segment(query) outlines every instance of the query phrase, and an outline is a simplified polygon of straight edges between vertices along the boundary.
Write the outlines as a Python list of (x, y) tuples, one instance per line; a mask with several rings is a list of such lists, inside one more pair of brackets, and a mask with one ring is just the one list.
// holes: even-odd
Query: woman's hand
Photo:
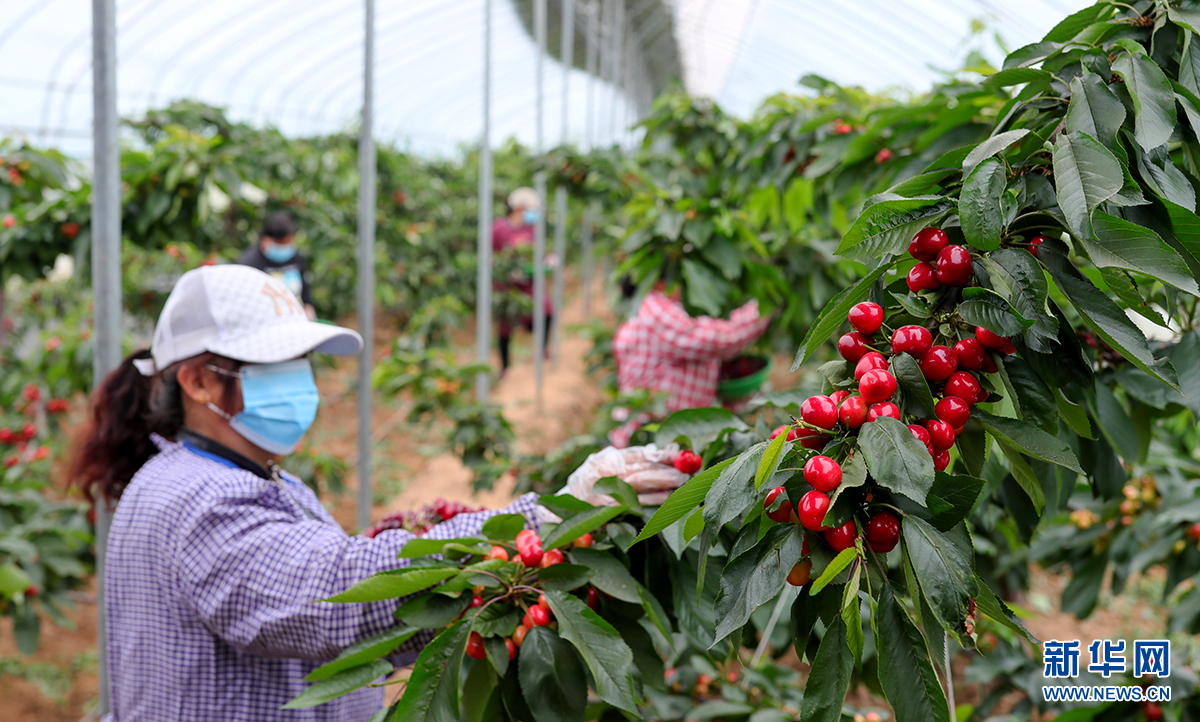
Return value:
[(672, 462), (679, 451), (678, 444), (670, 444), (660, 449), (654, 445), (650, 445), (620, 449), (608, 447), (590, 456), (569, 478), (567, 485), (559, 494), (569, 494), (592, 504), (603, 505), (613, 505), (617, 503), (611, 496), (592, 493), (593, 486), (601, 479), (614, 476), (630, 484), (638, 494), (639, 503), (649, 506), (661, 504), (673, 490), (688, 480), (690, 476), (675, 469)]

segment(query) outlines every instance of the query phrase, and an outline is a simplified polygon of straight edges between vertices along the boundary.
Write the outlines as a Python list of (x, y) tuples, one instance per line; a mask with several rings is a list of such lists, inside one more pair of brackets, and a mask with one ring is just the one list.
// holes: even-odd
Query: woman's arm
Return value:
[[(341, 604), (321, 602), (377, 572), (406, 567), (409, 561), (396, 558), (402, 547), (416, 536), (400, 530), (385, 531), (373, 539), (348, 536), (341, 528), (317, 521), (298, 521), (287, 512), (238, 499), (230, 499), (209, 508), (185, 531), (178, 565), (182, 591), (208, 629), (239, 651), (265, 657), (323, 660), (335, 657), (342, 649), (362, 639), (382, 633), (395, 625), (396, 600), (359, 604)], [(486, 518), (505, 513), (518, 513), (535, 522), (536, 495), (526, 494), (504, 509), (460, 515), (427, 531), (422, 538), (447, 539), (479, 533)]]

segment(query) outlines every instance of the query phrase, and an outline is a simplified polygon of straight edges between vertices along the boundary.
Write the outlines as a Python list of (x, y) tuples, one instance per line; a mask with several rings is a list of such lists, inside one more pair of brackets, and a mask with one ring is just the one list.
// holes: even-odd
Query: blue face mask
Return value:
[[(305, 358), (286, 362), (245, 366), (238, 375), (241, 379), (243, 410), (232, 416), (210, 402), (207, 406), (228, 421), (231, 427), (247, 440), (265, 451), (282, 456), (292, 452), (313, 423), (319, 403), (319, 396), (309, 360)], [(210, 366), (214, 370), (226, 374), (230, 372)]]
[(263, 245), (262, 251), (265, 257), (272, 262), (279, 264), (288, 262), (295, 257), (297, 250), (294, 243), (282, 244), (266, 241)]
[(523, 212), (523, 222), (528, 225), (533, 225), (539, 220), (540, 214), (538, 210), (534, 209), (528, 209)]

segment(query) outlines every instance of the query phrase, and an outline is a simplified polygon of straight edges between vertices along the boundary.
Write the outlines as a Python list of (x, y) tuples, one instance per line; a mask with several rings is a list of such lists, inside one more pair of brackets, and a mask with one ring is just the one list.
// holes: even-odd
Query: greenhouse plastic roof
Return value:
[[(692, 93), (714, 97), (731, 112), (747, 116), (770, 93), (798, 89), (797, 79), (808, 72), (874, 90), (925, 90), (976, 49), (996, 65), (1004, 57), (996, 36), (1010, 49), (1036, 41), (1060, 19), (1091, 2), (1083, 0), (624, 0), (629, 37), (637, 40), (634, 63), (658, 90), (679, 75)], [(186, 96), (228, 108), (233, 118), (276, 125), (289, 134), (323, 133), (354, 128), (361, 100), (363, 9), (359, 0), (118, 0), (118, 107), (126, 117)], [(483, 0), (377, 0), (376, 137), (422, 153), (449, 153), (463, 143), (477, 142), (481, 129)], [(90, 0), (3, 0), (0, 30), (0, 135), (16, 135), (84, 157), (91, 153)], [(531, 32), (532, 0), (493, 0), (493, 140), (513, 137), (534, 145), (536, 45)], [(596, 82), (590, 126), (585, 47), (588, 10), (616, 0), (576, 0), (575, 63), (568, 75), (568, 142), (603, 142), (629, 137), (622, 131), (647, 100), (639, 96), (628, 109), (605, 81)], [(551, 147), (561, 141), (562, 67), (553, 57), (545, 63), (545, 143)], [(560, 0), (549, 0), (550, 53), (557, 55)]]

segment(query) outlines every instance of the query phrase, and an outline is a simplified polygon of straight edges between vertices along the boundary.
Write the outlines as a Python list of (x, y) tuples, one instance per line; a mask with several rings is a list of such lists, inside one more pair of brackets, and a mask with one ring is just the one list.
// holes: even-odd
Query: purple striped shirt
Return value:
[[(266, 720), (363, 722), (382, 707), (383, 689), (365, 688), (315, 708), (284, 711), (279, 707), (305, 689), (304, 676), (354, 643), (394, 627), (396, 601), (361, 604), (332, 604), (315, 601), (334, 595), (375, 572), (407, 566), (396, 554), (415, 535), (399, 530), (384, 531), (374, 539), (348, 536), (303, 483), (267, 481), (222, 459), (155, 437), (161, 451), (140, 469), (124, 493), (114, 515), (106, 560), (107, 653), (113, 711), (104, 719), (111, 722), (260, 722)], [(452, 538), (478, 533), (487, 518), (502, 513), (521, 513), (535, 524), (536, 495), (527, 494), (502, 510), (460, 515), (427, 531), (425, 538)], [(397, 650), (398, 661), (411, 661), (430, 637), (419, 635)]]

